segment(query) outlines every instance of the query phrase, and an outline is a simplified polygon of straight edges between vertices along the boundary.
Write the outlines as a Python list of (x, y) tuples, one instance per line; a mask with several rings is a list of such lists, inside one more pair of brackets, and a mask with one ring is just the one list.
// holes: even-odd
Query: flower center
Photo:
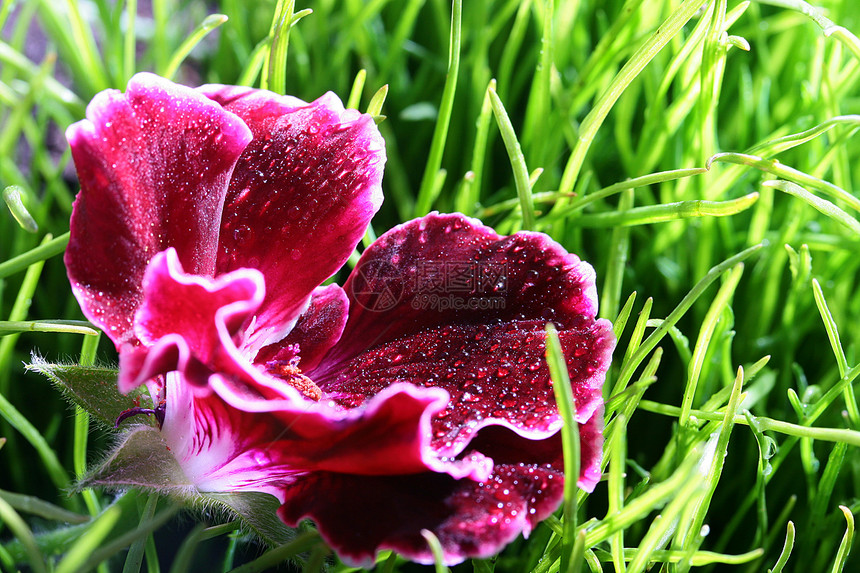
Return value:
[(300, 392), (306, 397), (314, 401), (319, 401), (322, 397), (322, 391), (312, 380), (301, 372), (294, 359), (289, 361), (272, 361), (267, 363), (266, 368), (269, 373), (282, 379)]

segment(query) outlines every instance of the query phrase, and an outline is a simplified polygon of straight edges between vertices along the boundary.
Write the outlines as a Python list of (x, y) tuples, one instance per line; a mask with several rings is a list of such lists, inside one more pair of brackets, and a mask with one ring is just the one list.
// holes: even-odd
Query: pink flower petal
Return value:
[(289, 488), (295, 476), (304, 472), (294, 467), (281, 464), (268, 454), (282, 427), (274, 417), (248, 413), (229, 407), (217, 395), (201, 396), (192, 391), (192, 385), (177, 372), (166, 375), (165, 395), (167, 400), (162, 435), (170, 450), (179, 463), (191, 483), (198, 491), (209, 492), (261, 491), (283, 499), (283, 491)]
[(432, 415), (443, 408), (448, 399), (446, 391), (437, 388), (419, 389), (407, 383), (391, 386), (372, 399), (363, 407), (350, 410), (339, 409), (328, 403), (289, 399), (262, 399), (257, 395), (242, 392), (241, 387), (220, 376), (210, 378), (210, 386), (227, 404), (240, 411), (274, 415), (283, 424), (278, 445), (270, 447), (270, 455), (293, 467), (317, 471), (332, 471), (365, 475), (400, 475), (432, 470), (448, 474), (455, 478), (484, 479), (492, 470), (492, 460), (480, 453), (455, 459), (441, 459), (429, 446)]
[[(179, 371), (186, 389), (215, 409), (211, 399), (223, 401), (223, 409), (262, 415), (259, 424), (279, 425), (268, 456), (283, 466), (305, 471), (326, 470), (354, 473), (413, 473), (433, 468), (460, 477), (485, 478), (493, 462), (481, 456), (460, 460), (442, 460), (429, 449), (431, 418), (448, 400), (448, 393), (439, 388), (419, 389), (411, 385), (391, 386), (360, 408), (346, 411), (326, 403), (315, 403), (299, 396), (302, 389), (291, 377), (281, 375), (277, 366), (266, 369), (253, 366), (236, 347), (240, 327), (255, 310), (263, 297), (262, 277), (254, 269), (241, 269), (213, 279), (184, 274), (173, 249), (153, 257), (144, 279), (144, 299), (134, 321), (143, 345), (122, 351), (120, 389), (126, 391), (157, 376)], [(343, 298), (338, 288), (322, 288), (317, 290), (318, 312), (306, 319), (314, 324), (332, 326), (326, 312), (334, 312), (334, 324), (342, 326)], [(224, 415), (216, 423), (224, 432), (241, 432), (230, 415)], [(245, 417), (243, 423), (256, 424), (257, 419)], [(181, 407), (168, 400), (167, 409)], [(214, 423), (198, 420), (205, 427)]]
[[(175, 250), (171, 248), (154, 256), (146, 271), (143, 281), (144, 297), (134, 319), (135, 335), (144, 345), (134, 349), (122, 347), (121, 357), (120, 390), (125, 392), (155, 376), (175, 370), (183, 371), (190, 380), (197, 380), (199, 385), (205, 387), (209, 372), (226, 371), (232, 373), (241, 373), (243, 369), (231, 354), (235, 354), (235, 342), (242, 334), (240, 328), (257, 309), (264, 296), (263, 278), (255, 269), (241, 269), (214, 279), (184, 273)], [(192, 368), (199, 376), (191, 375)]]
[(71, 218), (71, 239), (64, 257), (74, 292), (86, 316), (106, 332), (117, 345), (136, 341), (132, 329), (133, 316), (142, 298), (142, 280), (149, 258), (168, 247), (175, 248), (184, 267), (193, 274), (212, 274), (215, 269), (221, 214), (228, 183), (238, 157), (252, 137), (242, 120), (195, 91), (149, 74), (138, 74), (130, 80), (125, 95), (112, 89), (98, 94), (87, 107), (87, 119), (72, 125), (67, 132), (81, 187)]
[(217, 267), (220, 273), (246, 266), (259, 269), (265, 277), (268, 294), (261, 308), (252, 332), (245, 342), (252, 354), (264, 346), (279, 341), (289, 332), (313, 290), (341, 267), (363, 235), (370, 220), (382, 202), (381, 181), (385, 158), (384, 143), (371, 117), (345, 108), (334, 94), (329, 93), (310, 104), (264, 91), (220, 86), (203, 86), (201, 92), (240, 116), (252, 130), (254, 138), (241, 157), (234, 172), (226, 202)]
[(300, 477), (287, 489), (280, 515), (288, 525), (297, 525), (304, 517), (314, 520), (322, 536), (347, 563), (370, 567), (377, 551), (391, 548), (408, 559), (423, 563), (433, 563), (433, 557), (420, 531), (427, 528), (438, 537), (443, 547), (445, 564), (453, 565), (471, 557), (491, 557), (521, 533), (527, 534), (559, 506), (563, 493), (563, 474), (552, 466), (527, 463), (496, 465), (493, 475), (484, 481), (455, 480), (444, 474), (425, 473), (405, 476), (361, 476), (327, 473), (315, 473)]

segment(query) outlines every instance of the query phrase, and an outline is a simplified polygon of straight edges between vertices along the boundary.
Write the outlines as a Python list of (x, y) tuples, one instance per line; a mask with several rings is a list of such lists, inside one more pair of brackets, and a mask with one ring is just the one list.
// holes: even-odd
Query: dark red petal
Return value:
[(131, 323), (142, 296), (142, 280), (147, 263), (153, 255), (170, 247), (175, 248), (184, 267), (193, 274), (214, 273), (223, 201), (235, 162), (252, 137), (248, 129), (239, 118), (193, 90), (149, 74), (138, 74), (130, 80), (125, 95), (113, 89), (98, 94), (87, 107), (87, 118), (66, 130), (81, 186), (71, 217), (71, 239), (64, 257), (72, 286), (86, 316), (105, 331), (117, 345), (134, 340)]
[(563, 495), (563, 474), (550, 466), (524, 463), (495, 466), (494, 473), (485, 481), (455, 480), (446, 475), (427, 473), (405, 476), (370, 477), (328, 473), (314, 473), (300, 478), (287, 489), (280, 515), (288, 525), (295, 525), (303, 518), (314, 519), (321, 534), (344, 561), (369, 567), (378, 551), (390, 548), (409, 559), (424, 563), (433, 563), (433, 557), (420, 531), (427, 529), (434, 533), (442, 543), (445, 564), (452, 565), (471, 557), (488, 557), (496, 554), (520, 533), (527, 534), (558, 507)]
[[(341, 340), (310, 375), (331, 398), (346, 407), (355, 407), (391, 384), (406, 382), (425, 388), (443, 387), (452, 397), (447, 409), (434, 416), (432, 447), (440, 457), (458, 456), (484, 427), (502, 425), (530, 439), (544, 439), (558, 431), (562, 423), (556, 407), (545, 356), (545, 323), (550, 320), (558, 326), (577, 406), (576, 418), (580, 425), (590, 421), (603, 405), (601, 389), (615, 343), (610, 322), (595, 319), (597, 307), (593, 269), (543, 235), (528, 232), (502, 238), (477, 222), (458, 215), (431, 215), (392, 230), (367, 250), (345, 287), (351, 298), (350, 318)], [(584, 433), (582, 449), (592, 453), (579, 479), (583, 488), (593, 488), (602, 439), (599, 431)], [(442, 272), (431, 276), (429, 262)], [(427, 299), (449, 302), (433, 306)]]
[(316, 367), (323, 356), (339, 339), (347, 320), (348, 306), (347, 296), (340, 286), (333, 284), (314, 289), (309, 306), (301, 315), (292, 331), (282, 341), (264, 348), (255, 356), (255, 364), (264, 365), (270, 362), (286, 362), (298, 357), (298, 367), (305, 372)]
[[(324, 382), (315, 377), (328, 397), (344, 407), (356, 407), (392, 384), (407, 382), (420, 387), (445, 389), (451, 397), (447, 407), (433, 418), (431, 448), (442, 458), (455, 457), (469, 447), (494, 456), (469, 442), (488, 427), (501, 425), (526, 438), (543, 439), (556, 433), (563, 424), (556, 405), (545, 356), (545, 334), (542, 321), (520, 321), (490, 325), (449, 325), (429, 329), (374, 347), (348, 362), (346, 368)], [(577, 407), (576, 418), (581, 425), (592, 418), (602, 405), (601, 385), (604, 372), (590, 354), (577, 352), (584, 347), (599, 355), (612, 340), (603, 329), (602, 323), (594, 322), (591, 329), (562, 331), (562, 346), (566, 357)], [(602, 440), (599, 432), (581, 436), (584, 449), (599, 453)], [(581, 486), (590, 489), (594, 484), (583, 463)]]
[(268, 293), (246, 345), (253, 351), (282, 339), (289, 331), (314, 289), (343, 265), (363, 235), (370, 220), (382, 202), (381, 181), (385, 158), (384, 143), (372, 118), (344, 108), (335, 95), (330, 93), (309, 104), (302, 105), (294, 98), (287, 98), (265, 91), (217, 86), (203, 86), (202, 92), (242, 118), (252, 130), (254, 138), (241, 157), (233, 175), (226, 203), (217, 268), (220, 273), (243, 267), (258, 268), (265, 277)]
[(431, 214), (394, 228), (382, 236), (366, 250), (344, 287), (350, 299), (350, 319), (340, 342), (325, 362), (330, 362), (353, 356), (373, 345), (391, 341), (426, 328), (449, 324), (492, 324), (498, 322), (529, 320), (554, 323), (559, 330), (591, 328), (598, 311), (594, 269), (542, 233), (521, 232), (504, 238), (478, 221), (459, 214)]

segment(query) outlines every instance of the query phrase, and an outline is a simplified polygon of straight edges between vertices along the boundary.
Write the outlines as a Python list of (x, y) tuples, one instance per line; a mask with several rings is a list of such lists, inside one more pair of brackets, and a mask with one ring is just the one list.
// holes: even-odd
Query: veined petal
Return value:
[(407, 558), (422, 563), (433, 563), (433, 557), (421, 532), (424, 528), (434, 533), (442, 544), (445, 564), (454, 565), (469, 557), (491, 557), (521, 533), (527, 534), (558, 507), (563, 495), (563, 473), (551, 466), (528, 463), (496, 464), (493, 474), (483, 481), (455, 480), (444, 474), (425, 473), (407, 476), (361, 476), (327, 473), (308, 474), (296, 480), (287, 491), (279, 513), (288, 525), (295, 525), (305, 517), (314, 520), (321, 534), (344, 561), (357, 565), (370, 566), (377, 552), (384, 549), (392, 549)]
[(336, 95), (329, 93), (309, 104), (265, 91), (221, 86), (203, 86), (200, 91), (243, 119), (252, 130), (255, 138), (242, 155), (234, 172), (226, 202), (217, 267), (220, 273), (247, 266), (259, 269), (265, 277), (268, 293), (245, 345), (251, 355), (264, 346), (281, 340), (291, 329), (314, 289), (343, 265), (364, 233), (371, 218), (382, 202), (381, 181), (385, 158), (384, 143), (371, 117), (352, 110), (345, 110)]
[(230, 407), (214, 394), (203, 396), (195, 394), (190, 383), (177, 371), (167, 374), (165, 387), (166, 405), (162, 436), (191, 484), (201, 492), (214, 492), (258, 491), (271, 494), (283, 501), (283, 493), (301, 470), (280, 463), (268, 454), (282, 427), (275, 418), (244, 412)]
[(125, 94), (110, 89), (97, 95), (87, 108), (87, 118), (66, 130), (81, 186), (71, 217), (71, 236), (65, 260), (73, 290), (86, 316), (106, 332), (116, 345), (135, 341), (131, 322), (142, 297), (142, 280), (149, 258), (169, 247), (174, 247), (183, 266), (191, 273), (212, 275), (215, 267), (222, 209), (234, 163), (251, 139), (249, 128), (239, 118), (193, 90), (149, 74), (138, 74), (130, 80)]

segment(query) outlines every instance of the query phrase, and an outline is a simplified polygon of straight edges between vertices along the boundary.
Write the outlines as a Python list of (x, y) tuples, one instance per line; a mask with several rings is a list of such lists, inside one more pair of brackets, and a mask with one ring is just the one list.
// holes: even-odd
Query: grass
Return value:
[[(22, 0), (0, 4), (0, 188), (9, 210), (0, 219), (0, 570), (73, 571), (82, 568), (159, 572), (157, 555), (174, 556), (174, 569), (199, 567), (204, 556), (217, 555), (214, 570), (261, 571), (288, 558), (298, 570), (350, 571), (331, 559), (311, 530), (266, 553), (221, 520), (193, 529), (170, 501), (132, 492), (119, 497), (99, 490), (70, 494), (68, 488), (111, 440), (80, 411), (71, 411), (44, 378), (23, 371), (33, 350), (53, 361), (110, 362), (111, 350), (81, 321), (60, 260), (76, 185), (62, 133), (99, 89), (123, 86), (134, 71), (153, 70), (193, 85), (206, 81), (260, 85), (310, 100), (330, 90), (379, 116), (388, 151), (384, 205), (367, 237), (432, 209), (465, 212), (508, 234), (525, 228), (543, 231), (596, 267), (602, 316), (613, 320), (620, 340), (607, 381), (605, 480), (592, 495), (571, 491), (561, 512), (494, 560), (467, 562), (453, 570), (488, 572), (613, 571), (851, 571), (860, 563), (851, 551), (860, 475), (860, 412), (854, 386), (860, 372), (860, 294), (858, 288), (860, 146), (854, 134), (860, 125), (860, 15), (851, 1), (735, 0), (467, 0), (412, 0), (136, 2)], [(414, 571), (416, 567), (383, 553), (376, 571)]]

